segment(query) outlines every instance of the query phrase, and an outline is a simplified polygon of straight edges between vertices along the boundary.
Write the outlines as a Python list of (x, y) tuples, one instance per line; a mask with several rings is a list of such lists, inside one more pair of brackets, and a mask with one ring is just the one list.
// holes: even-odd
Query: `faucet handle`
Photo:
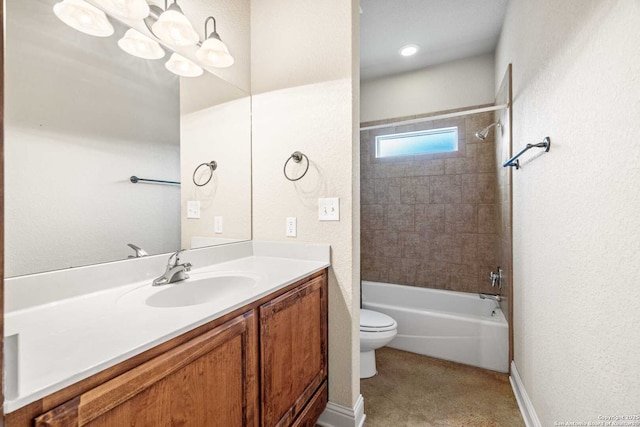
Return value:
[[(187, 249), (181, 249), (171, 254), (168, 261), (168, 266), (174, 266), (178, 264), (179, 260), (179, 254)], [(172, 263), (172, 261), (175, 256), (175, 262)]]
[(502, 270), (500, 266), (498, 266), (497, 270), (497, 274), (492, 271), (489, 273), (489, 278), (491, 279), (492, 287), (494, 287), (497, 285), (501, 290), (502, 286)]
[(149, 256), (149, 254), (143, 249), (131, 243), (128, 243), (127, 246), (128, 246), (135, 251), (135, 256), (131, 255), (130, 254), (129, 258), (136, 258), (145, 256)]

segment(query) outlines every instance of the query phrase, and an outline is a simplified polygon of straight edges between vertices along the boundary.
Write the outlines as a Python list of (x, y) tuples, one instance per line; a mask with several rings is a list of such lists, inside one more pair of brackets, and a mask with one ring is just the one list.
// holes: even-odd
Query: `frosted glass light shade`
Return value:
[(101, 37), (106, 37), (110, 36), (114, 33), (114, 29), (104, 13), (99, 9), (87, 3), (83, 0), (64, 0), (55, 4), (53, 8), (54, 14), (63, 22), (73, 28), (86, 34)]
[(165, 65), (166, 68), (173, 73), (185, 77), (197, 77), (203, 74), (203, 69), (191, 61), (176, 53), (173, 53), (169, 60)]
[(122, 38), (118, 41), (118, 45), (121, 49), (130, 54), (137, 57), (147, 59), (158, 59), (165, 56), (165, 52), (157, 42), (147, 37), (134, 29), (129, 29)]
[(196, 53), (198, 60), (204, 64), (207, 65), (219, 68), (224, 68), (233, 65), (234, 61), (233, 57), (230, 54), (225, 44), (218, 38), (214, 36), (210, 36), (201, 46)]
[(150, 10), (146, 0), (107, 0), (113, 11), (113, 13), (121, 17), (136, 20), (144, 19), (149, 16)]
[(198, 44), (199, 38), (188, 19), (184, 15), (176, 3), (173, 3), (166, 11), (162, 13), (156, 22), (152, 26), (152, 32), (159, 38), (169, 44), (176, 46), (188, 46)]

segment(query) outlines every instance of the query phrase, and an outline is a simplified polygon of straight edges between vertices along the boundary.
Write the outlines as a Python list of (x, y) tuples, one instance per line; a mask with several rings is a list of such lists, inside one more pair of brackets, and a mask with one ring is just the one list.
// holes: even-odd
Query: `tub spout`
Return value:
[(488, 299), (493, 300), (497, 302), (499, 302), (503, 299), (502, 298), (500, 295), (496, 295), (484, 294), (480, 293), (479, 295), (481, 299)]

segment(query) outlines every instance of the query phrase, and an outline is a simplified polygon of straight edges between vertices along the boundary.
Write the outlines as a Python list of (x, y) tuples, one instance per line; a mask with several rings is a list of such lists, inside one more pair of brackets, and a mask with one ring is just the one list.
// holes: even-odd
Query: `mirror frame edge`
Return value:
[[(4, 156), (4, 30), (5, 8), (5, 1), (2, 0), (0, 12), (0, 72), (2, 75), (2, 81), (0, 81), (0, 348), (3, 348), (0, 352), (0, 367), (4, 368), (4, 362), (3, 358), (4, 352)], [(0, 407), (0, 425), (4, 425), (4, 374), (0, 375), (0, 399), (2, 403)]]

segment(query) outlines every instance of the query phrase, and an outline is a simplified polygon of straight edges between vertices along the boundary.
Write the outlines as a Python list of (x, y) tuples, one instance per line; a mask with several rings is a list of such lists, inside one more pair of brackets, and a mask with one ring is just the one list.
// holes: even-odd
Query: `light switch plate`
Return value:
[(221, 234), (223, 231), (223, 223), (222, 216), (214, 216), (214, 232), (218, 234)]
[(296, 237), (297, 235), (297, 221), (296, 217), (287, 217), (286, 220), (286, 236), (289, 237)]
[(199, 219), (200, 217), (200, 201), (187, 201), (187, 218), (194, 219)]
[(339, 198), (318, 198), (319, 216), (319, 221), (340, 221), (339, 206)]

